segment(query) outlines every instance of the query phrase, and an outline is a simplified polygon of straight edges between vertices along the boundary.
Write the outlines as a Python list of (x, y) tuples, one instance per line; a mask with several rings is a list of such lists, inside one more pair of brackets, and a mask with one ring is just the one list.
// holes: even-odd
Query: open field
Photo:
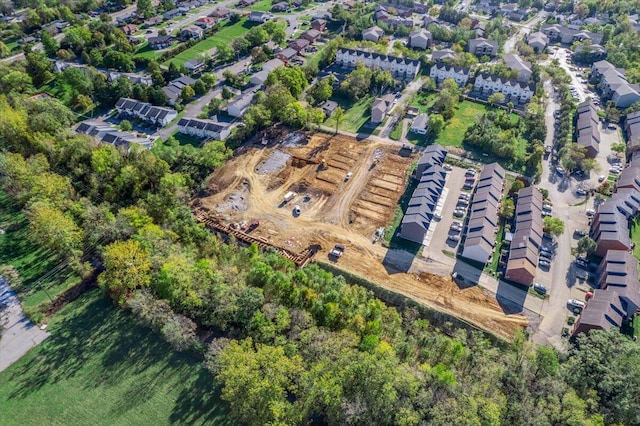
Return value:
[[(338, 103), (345, 111), (344, 117), (342, 122), (340, 125), (340, 130), (353, 133), (358, 133), (362, 127), (372, 127), (375, 125), (368, 126), (371, 118), (371, 105), (373, 101), (373, 96), (367, 95), (362, 99), (354, 103), (346, 99), (338, 97), (331, 99)], [(335, 127), (335, 121), (330, 117), (325, 121), (325, 125)]]
[(231, 424), (226, 418), (226, 404), (219, 399), (219, 391), (212, 375), (201, 367), (201, 361), (189, 355), (176, 353), (150, 330), (136, 325), (131, 317), (115, 307), (95, 289), (61, 310), (49, 325), (50, 337), (0, 374), (0, 423), (4, 426), (55, 425), (102, 425)]
[(635, 245), (633, 250), (633, 254), (636, 258), (640, 260), (640, 221), (637, 217), (632, 220), (630, 234), (631, 240)]
[(56, 296), (79, 282), (79, 277), (72, 272), (70, 267), (64, 263), (57, 260), (55, 254), (39, 248), (28, 240), (29, 230), (27, 218), (23, 212), (12, 203), (6, 195), (0, 192), (0, 228), (6, 232), (0, 236), (0, 265), (11, 265), (18, 270), (22, 283), (14, 289), (23, 306), (25, 313), (32, 319), (37, 321), (39, 316), (37, 313), (42, 304), (47, 303)]
[(444, 128), (441, 133), (437, 136), (435, 142), (444, 146), (462, 147), (464, 136), (468, 127), (475, 123), (479, 115), (484, 114), (487, 110), (486, 106), (479, 103), (468, 101), (462, 101), (459, 105), (455, 115), (446, 123)]
[[(193, 200), (193, 208), (208, 217), (226, 224), (260, 219), (260, 226), (251, 234), (275, 245), (298, 253), (316, 243), (321, 247), (316, 259), (326, 260), (330, 249), (338, 242), (346, 245), (346, 252), (338, 261), (339, 267), (366, 278), (390, 290), (406, 295), (428, 306), (465, 319), (487, 330), (504, 337), (510, 337), (517, 329), (526, 325), (526, 319), (520, 315), (506, 316), (494, 298), (488, 296), (479, 288), (460, 289), (447, 277), (450, 267), (429, 259), (424, 259), (402, 250), (388, 250), (374, 239), (376, 229), (387, 226), (394, 218), (399, 199), (405, 190), (408, 170), (416, 158), (398, 156), (397, 146), (363, 141), (340, 135), (315, 134), (297, 144), (278, 136), (268, 136), (269, 146), (256, 145), (242, 148), (227, 164), (212, 175), (204, 197)], [(296, 197), (286, 204), (282, 198), (289, 191), (297, 192)], [(292, 212), (294, 205), (300, 206), (301, 214), (296, 218)], [(354, 175), (347, 182), (344, 178), (349, 171)], [(326, 161), (327, 169), (321, 167), (322, 160)]]
[(183, 65), (185, 62), (213, 49), (222, 45), (230, 45), (231, 41), (237, 37), (243, 34), (255, 25), (245, 18), (233, 24), (231, 22), (227, 21), (225, 25), (216, 33), (182, 52), (171, 59), (164, 62), (163, 65), (168, 66), (172, 61), (177, 65)]

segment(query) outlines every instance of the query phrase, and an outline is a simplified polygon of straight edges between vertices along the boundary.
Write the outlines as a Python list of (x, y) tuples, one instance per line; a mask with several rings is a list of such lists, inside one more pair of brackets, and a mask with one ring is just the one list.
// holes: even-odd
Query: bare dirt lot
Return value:
[[(211, 218), (227, 224), (260, 220), (260, 225), (251, 235), (264, 238), (274, 245), (298, 252), (316, 243), (323, 248), (317, 255), (317, 259), (327, 260), (328, 251), (338, 242), (348, 247), (338, 263), (341, 268), (362, 276), (384, 287), (406, 295), (426, 305), (467, 320), (486, 330), (508, 338), (519, 328), (526, 326), (527, 320), (521, 315), (505, 315), (496, 300), (477, 288), (460, 289), (449, 278), (429, 273), (429, 269), (443, 266), (425, 262), (404, 251), (396, 250), (389, 252), (374, 240), (376, 229), (386, 226), (392, 219), (400, 197), (405, 189), (408, 171), (415, 158), (399, 156), (397, 145), (355, 140), (347, 136), (317, 133), (300, 141), (287, 141), (268, 146), (256, 145), (243, 148), (227, 164), (212, 175), (205, 196), (193, 201), (193, 207)], [(284, 195), (291, 191), (297, 195), (288, 202), (284, 202)], [(300, 207), (300, 215), (295, 215), (294, 206)]]

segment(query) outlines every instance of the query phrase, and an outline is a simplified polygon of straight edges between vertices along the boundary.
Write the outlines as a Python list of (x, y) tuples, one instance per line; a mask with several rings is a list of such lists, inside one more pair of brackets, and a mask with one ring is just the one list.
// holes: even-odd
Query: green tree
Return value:
[(112, 298), (120, 303), (124, 302), (127, 292), (134, 289), (149, 286), (151, 279), (151, 273), (150, 275), (151, 263), (150, 254), (147, 249), (143, 248), (138, 241), (130, 240), (113, 242), (104, 248), (103, 261), (105, 271), (99, 276), (99, 283), (103, 289), (109, 292)]
[(296, 424), (302, 422), (302, 413), (295, 403), (288, 400), (288, 395), (294, 395), (303, 369), (302, 359), (298, 356), (288, 357), (282, 348), (258, 344), (254, 346), (253, 341), (249, 338), (239, 343), (232, 340), (217, 357), (217, 377), (223, 385), (222, 398), (230, 403), (232, 413), (241, 423), (249, 425), (282, 424)]
[(229, 62), (231, 60), (235, 57), (235, 53), (233, 49), (230, 45), (223, 44), (219, 46), (218, 47), (216, 54), (216, 58), (218, 62), (223, 63)]
[(596, 248), (597, 248), (597, 244), (593, 239), (588, 236), (586, 236), (581, 238), (578, 242), (577, 247), (577, 251), (580, 253), (585, 253), (588, 255), (590, 255), (595, 252)]
[(513, 218), (515, 211), (515, 206), (512, 198), (507, 198), (503, 200), (500, 212), (500, 216), (505, 219), (509, 219)]
[(329, 78), (325, 78), (320, 80), (319, 80), (311, 87), (309, 89), (307, 93), (312, 99), (314, 104), (316, 105), (326, 101), (332, 96), (333, 92), (332, 86)]
[(207, 88), (208, 89), (209, 89), (213, 88), (216, 84), (217, 80), (215, 75), (210, 73), (204, 73), (200, 78), (200, 80), (204, 83)]
[(194, 90), (191, 86), (187, 85), (182, 88), (182, 90), (180, 96), (183, 102), (187, 102), (191, 100), (195, 95), (195, 91)]
[(41, 41), (45, 52), (50, 58), (55, 57), (57, 52), (59, 48), (59, 45), (55, 39), (50, 35), (48, 31), (41, 31)]
[(626, 144), (624, 143), (613, 143), (611, 146), (611, 150), (616, 153), (616, 156), (621, 157), (626, 151)]
[(494, 105), (498, 105), (504, 103), (505, 99), (505, 97), (503, 93), (499, 92), (495, 92), (488, 97), (488, 100), (489, 104)]
[(137, 0), (136, 3), (137, 11), (138, 15), (142, 16), (143, 18), (147, 19), (155, 16), (156, 12), (152, 4), (151, 0)]
[(196, 95), (200, 96), (204, 95), (207, 91), (207, 87), (206, 86), (201, 80), (197, 80), (193, 85), (193, 89)]
[(551, 235), (558, 236), (564, 233), (565, 228), (565, 224), (561, 219), (547, 216), (543, 220), (543, 226), (544, 232), (550, 233)]
[(131, 131), (133, 127), (132, 128), (132, 123), (128, 120), (122, 120), (120, 124), (120, 130), (125, 131)]
[(445, 124), (443, 116), (440, 114), (432, 114), (430, 117), (429, 124), (429, 128), (432, 133), (437, 136), (443, 129)]
[(338, 133), (340, 124), (341, 124), (344, 119), (345, 112), (344, 111), (341, 107), (337, 107), (334, 112), (332, 116), (333, 121), (334, 120), (336, 128), (335, 131), (336, 135)]
[(37, 203), (30, 208), (28, 213), (29, 221), (30, 238), (36, 243), (49, 250), (63, 257), (70, 258), (78, 254), (83, 238), (83, 232), (75, 223), (71, 218), (67, 216), (61, 211), (44, 203)]
[(298, 102), (293, 102), (286, 106), (283, 112), (283, 121), (287, 124), (293, 127), (300, 128), (304, 126), (307, 122), (308, 118), (307, 110)]

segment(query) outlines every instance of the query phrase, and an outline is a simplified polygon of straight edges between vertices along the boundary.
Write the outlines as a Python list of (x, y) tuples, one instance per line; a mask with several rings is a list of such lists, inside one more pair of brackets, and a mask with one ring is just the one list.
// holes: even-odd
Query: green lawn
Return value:
[(155, 59), (159, 58), (162, 54), (162, 52), (157, 50), (151, 49), (146, 41), (139, 45), (134, 54), (134, 57), (148, 59)]
[(233, 39), (243, 34), (256, 24), (251, 23), (245, 18), (233, 24), (228, 21), (226, 23), (218, 32), (177, 55), (171, 59), (164, 62), (163, 65), (168, 66), (170, 62), (174, 62), (177, 65), (182, 65), (187, 61), (196, 57), (204, 52), (208, 52), (213, 48), (223, 45), (229, 45)]
[(43, 303), (49, 303), (57, 295), (79, 282), (79, 277), (73, 273), (70, 267), (59, 261), (53, 253), (42, 249), (31, 243), (28, 238), (29, 234), (28, 222), (23, 212), (13, 204), (7, 196), (0, 191), (0, 227), (6, 232), (0, 236), (0, 264), (6, 264), (14, 266), (18, 271), (22, 281), (21, 285), (14, 289), (22, 302), (24, 309), (28, 316), (37, 321), (39, 317), (38, 310)]
[(420, 113), (428, 113), (430, 109), (435, 101), (437, 97), (437, 93), (433, 92), (428, 94), (418, 93), (414, 99), (409, 106), (418, 108)]
[(402, 135), (403, 121), (405, 120), (398, 120), (394, 126), (393, 130), (389, 133), (389, 138), (397, 141), (401, 139)]
[[(368, 126), (371, 118), (371, 105), (373, 101), (373, 97), (369, 95), (355, 103), (343, 98), (333, 98), (345, 111), (344, 118), (339, 129), (348, 132), (357, 133), (365, 127), (369, 127), (372, 132), (374, 129), (373, 125)], [(324, 124), (328, 126), (335, 126), (335, 121), (330, 117)]]
[(440, 134), (436, 137), (435, 142), (444, 146), (462, 147), (462, 143), (467, 129), (476, 122), (477, 117), (487, 111), (487, 107), (482, 104), (469, 101), (462, 101), (459, 105), (455, 115), (446, 123), (444, 128)]
[(137, 326), (129, 315), (115, 308), (98, 290), (94, 290), (62, 309), (49, 324), (50, 337), (0, 374), (0, 422), (3, 426), (56, 425), (182, 425), (203, 424), (230, 425), (226, 404), (219, 399), (219, 389), (211, 374), (202, 368), (200, 360), (190, 355), (175, 353), (149, 329)]
[(248, 7), (243, 9), (243, 10), (258, 11), (266, 12), (271, 10), (273, 4), (272, 0), (261, 0)]

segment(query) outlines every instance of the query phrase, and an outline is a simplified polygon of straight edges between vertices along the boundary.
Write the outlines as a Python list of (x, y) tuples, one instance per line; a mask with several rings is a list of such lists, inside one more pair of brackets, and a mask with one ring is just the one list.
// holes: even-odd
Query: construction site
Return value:
[[(388, 250), (381, 243), (383, 229), (392, 221), (401, 197), (406, 189), (411, 167), (418, 157), (410, 150), (400, 151), (401, 145), (380, 141), (360, 140), (342, 135), (290, 133), (273, 130), (256, 143), (239, 148), (231, 159), (210, 177), (208, 186), (192, 204), (195, 215), (211, 230), (229, 235), (247, 243), (256, 243), (260, 248), (272, 247), (301, 267), (311, 261), (336, 262), (336, 266), (367, 279), (383, 287), (409, 297), (427, 306), (453, 315), (500, 336), (510, 338), (517, 329), (527, 326), (527, 319), (521, 315), (505, 315), (495, 298), (476, 287), (461, 289), (450, 279), (451, 267), (402, 250)], [(329, 254), (336, 244), (345, 246), (338, 259)]]

